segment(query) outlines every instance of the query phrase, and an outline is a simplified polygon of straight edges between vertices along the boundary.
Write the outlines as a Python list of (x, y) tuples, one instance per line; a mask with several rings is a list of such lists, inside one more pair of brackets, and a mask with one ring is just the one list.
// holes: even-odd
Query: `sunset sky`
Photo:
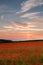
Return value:
[(4, 39), (17, 40), (30, 40), (39, 39), (43, 39), (43, 0), (0, 0), (0, 39)]

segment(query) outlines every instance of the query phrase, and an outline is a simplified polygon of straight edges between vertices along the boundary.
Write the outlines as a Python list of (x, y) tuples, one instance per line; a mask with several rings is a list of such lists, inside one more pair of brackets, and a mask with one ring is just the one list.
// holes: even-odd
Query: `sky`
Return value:
[(8, 39), (17, 41), (20, 40), (30, 40), (39, 39), (43, 39), (43, 0), (0, 0), (0, 39)]

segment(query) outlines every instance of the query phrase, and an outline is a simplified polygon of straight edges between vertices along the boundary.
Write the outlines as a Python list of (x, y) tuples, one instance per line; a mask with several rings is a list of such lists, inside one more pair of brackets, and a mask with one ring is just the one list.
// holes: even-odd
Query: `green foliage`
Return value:
[(13, 60), (13, 64), (15, 65), (19, 65), (17, 61), (15, 60)]
[(28, 61), (30, 64), (36, 65), (36, 62), (34, 58), (32, 57), (34, 56), (31, 56)]
[(9, 59), (7, 59), (5, 63), (5, 65), (11, 65), (11, 60)]
[(43, 63), (43, 55), (41, 55), (40, 63)]
[(1, 59), (0, 60), (0, 65), (5, 65), (4, 61)]

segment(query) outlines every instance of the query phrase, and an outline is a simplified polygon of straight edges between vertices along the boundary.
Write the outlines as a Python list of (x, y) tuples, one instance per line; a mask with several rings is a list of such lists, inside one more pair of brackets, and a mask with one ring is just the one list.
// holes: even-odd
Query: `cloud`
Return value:
[(5, 12), (8, 8), (8, 6), (4, 4), (1, 4), (0, 7), (0, 13), (1, 13)]
[(39, 31), (43, 32), (43, 19), (39, 20), (41, 19), (35, 21), (23, 23), (17, 22), (12, 21), (11, 23), (3, 26), (4, 29), (15, 32), (23, 32), (25, 33), (28, 32), (26, 33), (31, 32), (36, 32), (34, 31), (39, 32)]
[(10, 29), (13, 29), (13, 26), (9, 25), (7, 25), (2, 28)]
[(27, 0), (25, 1), (24, 1), (21, 3), (21, 7), (20, 11), (16, 12), (16, 14), (22, 13), (27, 11), (31, 9), (32, 8), (37, 7), (35, 6), (39, 6), (43, 4), (43, 0)]
[(24, 12), (27, 11), (36, 6), (42, 5), (43, 3), (43, 1), (41, 0), (28, 0), (26, 1), (21, 4), (22, 8), (20, 9)]
[(0, 10), (4, 10), (8, 8), (7, 6), (3, 4), (4, 5), (0, 5)]
[(3, 38), (14, 38), (18, 39), (16, 38), (21, 39), (35, 39), (39, 38), (37, 39), (41, 38), (39, 39), (43, 38), (43, 19), (37, 19), (37, 20), (29, 22), (23, 23), (12, 21), (10, 23), (6, 24), (1, 28), (3, 29), (0, 29), (0, 37)]
[(19, 16), (22, 18), (30, 18), (28, 19), (38, 18), (39, 16), (37, 15), (41, 13), (39, 12), (35, 12), (33, 13), (26, 13)]
[(1, 15), (1, 20), (5, 19), (4, 18), (4, 15)]
[(5, 15), (7, 14), (9, 16), (14, 16), (14, 12), (15, 14), (16, 10), (12, 9), (9, 5), (5, 4), (0, 4), (0, 14), (4, 14), (2, 15), (6, 14)]

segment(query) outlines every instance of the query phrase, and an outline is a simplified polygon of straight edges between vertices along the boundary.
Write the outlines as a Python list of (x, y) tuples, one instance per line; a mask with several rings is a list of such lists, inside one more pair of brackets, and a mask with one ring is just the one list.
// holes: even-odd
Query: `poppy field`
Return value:
[(8, 44), (10, 43), (4, 44), (5, 43), (0, 44), (0, 65), (43, 65), (43, 41), (38, 42), (40, 41), (36, 42), (35, 41), (33, 42), (24, 42), (12, 43)]

